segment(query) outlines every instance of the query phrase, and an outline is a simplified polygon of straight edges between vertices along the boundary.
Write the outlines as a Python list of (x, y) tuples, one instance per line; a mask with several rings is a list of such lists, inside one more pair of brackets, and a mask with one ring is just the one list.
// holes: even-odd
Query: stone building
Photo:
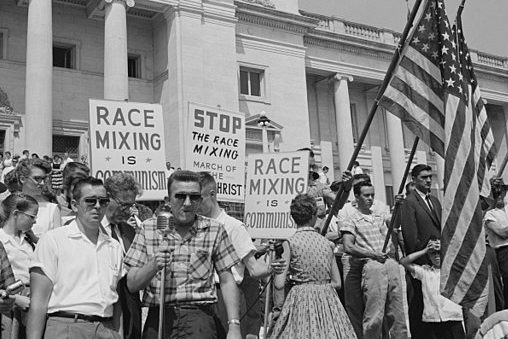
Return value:
[[(399, 33), (331, 17), (299, 11), (297, 0), (60, 0), (1, 0), (0, 8), (0, 107), (0, 151), (9, 150), (19, 154), (25, 148), (40, 155), (70, 151), (75, 158), (87, 150), (88, 98), (161, 103), (164, 110), (167, 160), (179, 168), (183, 157), (182, 132), (189, 102), (197, 103), (245, 113), (247, 118), (247, 152), (262, 151), (262, 132), (256, 121), (263, 111), (272, 121), (267, 131), (272, 148), (288, 151), (312, 145), (320, 163), (330, 168), (329, 177), (338, 177), (346, 165), (400, 37)], [(371, 173), (378, 192), (385, 192), (389, 200), (401, 177), (413, 136), (396, 118), (379, 109), (359, 157), (360, 166)], [(508, 59), (473, 50), (472, 55), (501, 157), (507, 152), (506, 132), (508, 107)], [(419, 145), (417, 160), (440, 168), (443, 164), (425, 145)]]

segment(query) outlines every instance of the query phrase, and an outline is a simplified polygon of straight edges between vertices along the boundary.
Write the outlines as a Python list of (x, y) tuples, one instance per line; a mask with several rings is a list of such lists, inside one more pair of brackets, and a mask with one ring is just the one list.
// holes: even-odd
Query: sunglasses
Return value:
[(18, 212), (23, 214), (31, 218), (35, 221), (37, 219), (37, 215), (31, 214), (23, 211), (17, 210)]
[(136, 206), (136, 203), (134, 202), (124, 202), (118, 199), (113, 197), (112, 199), (118, 204), (120, 209), (124, 210), (129, 209)]
[(97, 202), (99, 203), (100, 207), (107, 207), (110, 202), (110, 198), (106, 197), (86, 197), (88, 198), (84, 198), (83, 200), (87, 206), (92, 207), (96, 206)]
[(201, 201), (202, 197), (201, 194), (192, 194), (176, 193), (174, 196), (175, 199), (182, 203), (186, 201), (187, 197), (188, 197), (191, 202), (192, 203), (196, 203), (200, 201)]

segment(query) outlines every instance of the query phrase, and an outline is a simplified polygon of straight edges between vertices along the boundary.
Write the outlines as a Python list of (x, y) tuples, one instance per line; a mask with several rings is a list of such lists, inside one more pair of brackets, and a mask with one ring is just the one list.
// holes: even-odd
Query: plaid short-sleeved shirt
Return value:
[(389, 219), (389, 215), (372, 212), (372, 213), (368, 215), (362, 214), (357, 208), (354, 213), (347, 217), (338, 219), (339, 228), (341, 233), (349, 233), (354, 235), (356, 245), (363, 249), (380, 252), (383, 248), (385, 238), (388, 230), (385, 221)]
[[(165, 304), (196, 304), (213, 303), (217, 301), (215, 286), (213, 279), (213, 269), (220, 273), (229, 269), (240, 261), (222, 224), (215, 220), (200, 216), (197, 216), (195, 223), (185, 237), (181, 238), (177, 232), (169, 234), (163, 242), (163, 232), (156, 229), (156, 218), (149, 219), (144, 222), (143, 227), (139, 228), (135, 238), (124, 260), (127, 271), (132, 268), (144, 266), (155, 254), (156, 250), (161, 246), (169, 246), (170, 249), (174, 249), (172, 262), (168, 266), (166, 270), (165, 291)], [(159, 299), (161, 283), (161, 275), (159, 272), (144, 290), (142, 302), (144, 306), (155, 306), (159, 304)]]
[(15, 278), (10, 262), (8, 258), (7, 253), (2, 243), (0, 241), (0, 289), (4, 289), (15, 282)]

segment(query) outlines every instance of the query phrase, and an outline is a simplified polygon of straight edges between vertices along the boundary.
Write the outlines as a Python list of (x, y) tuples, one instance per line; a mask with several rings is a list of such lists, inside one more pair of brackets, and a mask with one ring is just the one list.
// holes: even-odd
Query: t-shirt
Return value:
[(426, 265), (413, 265), (414, 271), (413, 276), (422, 282), (422, 288), (424, 308), (421, 321), (428, 322), (463, 321), (462, 307), (449, 300), (440, 294), (440, 270)]

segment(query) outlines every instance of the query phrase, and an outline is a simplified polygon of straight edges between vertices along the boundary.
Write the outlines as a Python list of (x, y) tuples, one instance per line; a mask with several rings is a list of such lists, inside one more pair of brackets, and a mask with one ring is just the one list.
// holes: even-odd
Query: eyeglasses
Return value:
[(134, 202), (124, 202), (118, 199), (113, 197), (112, 199), (118, 204), (120, 209), (124, 210), (129, 209), (132, 207), (135, 207), (136, 203)]
[(39, 176), (31, 177), (32, 176), (28, 177), (35, 183), (38, 184), (42, 184), (47, 180), (47, 176)]
[(35, 215), (22, 211), (18, 210), (16, 210), (20, 213), (24, 214), (29, 217), (35, 221), (37, 219), (37, 215)]
[(191, 203), (196, 203), (200, 201), (201, 201), (202, 197), (201, 194), (189, 194), (181, 193), (178, 193), (174, 194), (174, 198), (179, 202), (182, 203), (186, 201), (187, 197), (188, 197)]
[(86, 197), (88, 198), (84, 198), (83, 200), (87, 206), (92, 207), (96, 206), (97, 202), (99, 203), (100, 207), (107, 207), (110, 202), (110, 198), (106, 197)]

